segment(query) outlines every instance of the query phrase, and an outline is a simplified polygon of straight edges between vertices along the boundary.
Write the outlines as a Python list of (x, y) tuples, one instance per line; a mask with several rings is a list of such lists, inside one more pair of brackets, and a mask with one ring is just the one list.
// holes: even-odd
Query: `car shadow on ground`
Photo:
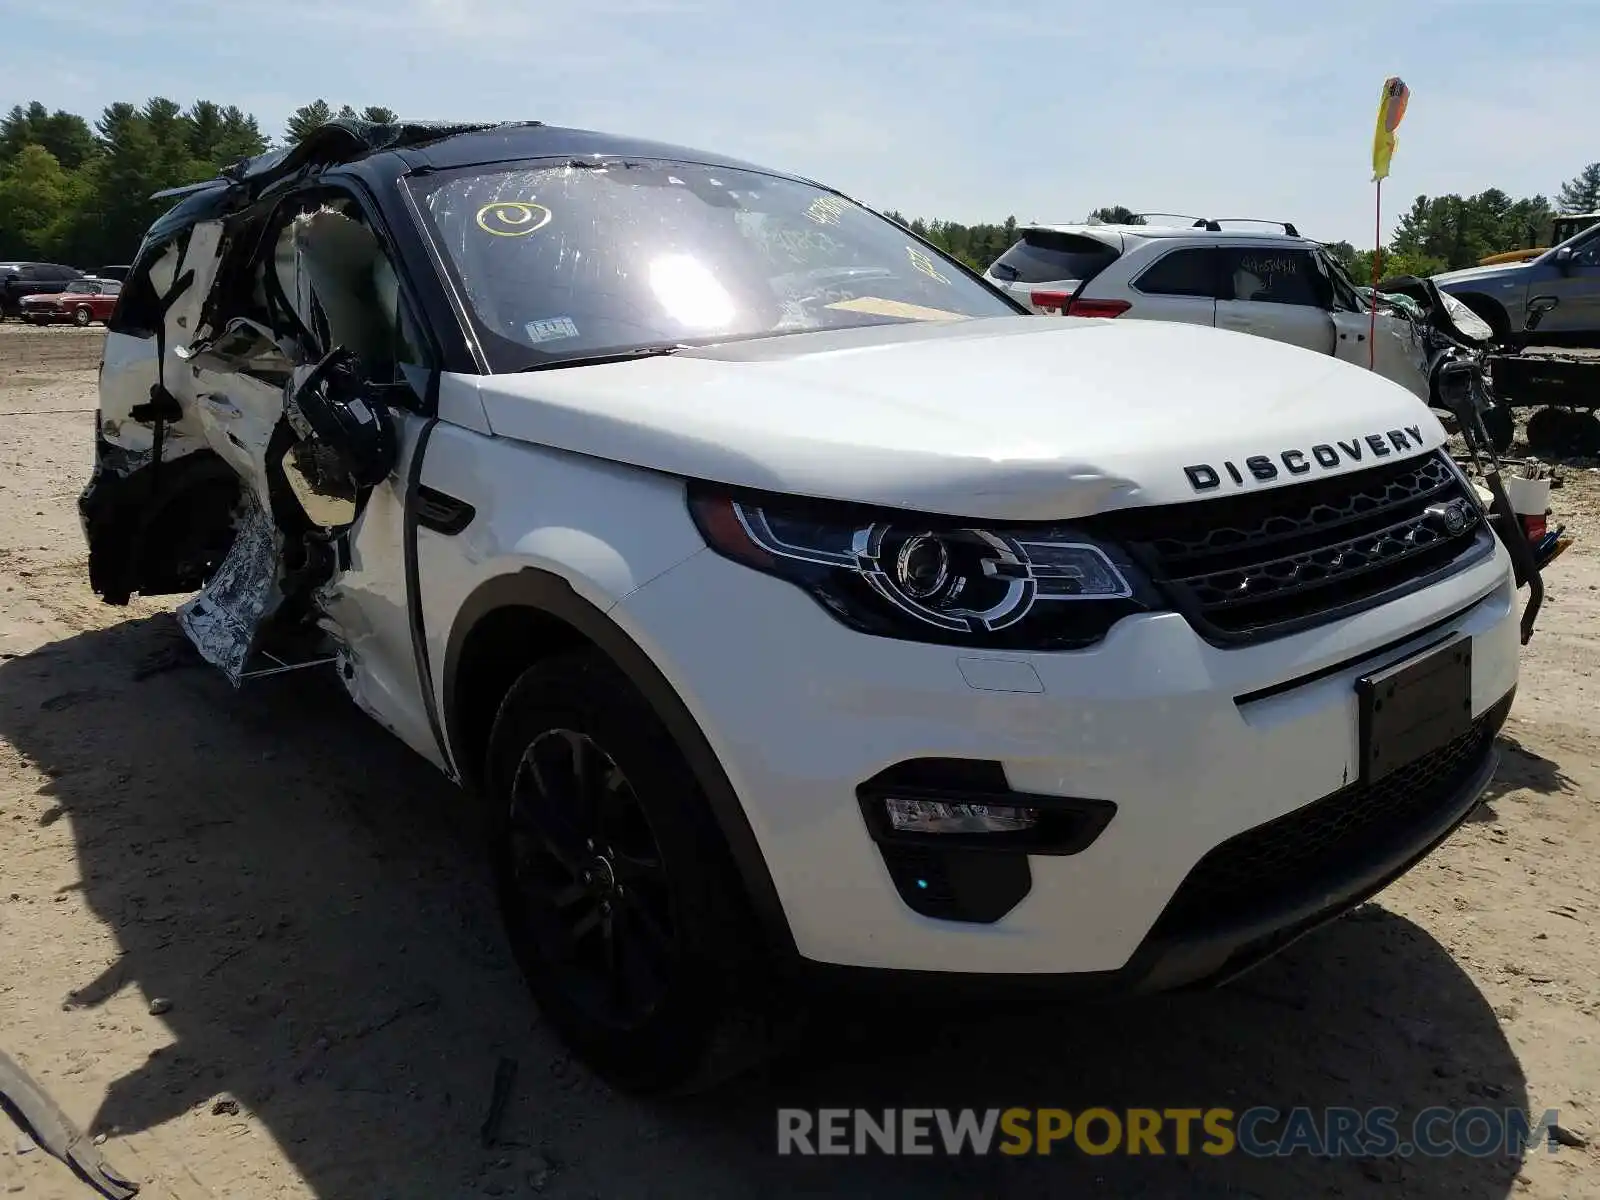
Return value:
[[(0, 665), (0, 733), (48, 775), (36, 819), (71, 822), (84, 898), (115, 938), (121, 957), (100, 976), (64, 981), (61, 1000), (86, 1023), (129, 986), (172, 1005), (160, 1017), (174, 1044), (110, 1084), (94, 1126), (128, 1134), (180, 1118), (204, 1122), (259, 1121), (318, 1196), (343, 1199), (481, 1195), (630, 1196), (1289, 1195), (1507, 1196), (1520, 1162), (1514, 1157), (1347, 1161), (1310, 1158), (1092, 1157), (1062, 1146), (1050, 1158), (780, 1158), (776, 1153), (776, 1108), (995, 1107), (1390, 1107), (1410, 1116), (1432, 1105), (1527, 1108), (1524, 1076), (1486, 1001), (1447, 953), (1420, 928), (1375, 906), (1312, 936), (1227, 990), (1126, 1004), (933, 1015), (890, 1007), (822, 1013), (794, 1051), (760, 1074), (693, 1101), (647, 1104), (616, 1095), (579, 1068), (534, 1018), (502, 943), (462, 798), (431, 769), (353, 709), (331, 678), (290, 675), (238, 691), (179, 651), (174, 623), (164, 615), (70, 637)], [(517, 1063), (496, 1145), (480, 1138), (498, 1063)]]

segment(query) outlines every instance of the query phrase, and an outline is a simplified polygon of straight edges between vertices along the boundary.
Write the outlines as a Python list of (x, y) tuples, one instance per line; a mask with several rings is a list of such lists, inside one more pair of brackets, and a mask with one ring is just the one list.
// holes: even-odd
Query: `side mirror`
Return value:
[(1574, 259), (1574, 253), (1572, 247), (1564, 246), (1557, 249), (1554, 257), (1554, 261), (1559, 270), (1565, 271), (1570, 270)]
[(359, 491), (353, 484), (337, 452), (325, 444), (314, 441), (302, 441), (291, 445), (282, 463), (285, 478), (308, 520), (314, 525), (329, 530), (342, 528), (354, 523), (359, 513)]
[(340, 347), (288, 385), (287, 418), (297, 440), (286, 455), (282, 466), (292, 491), (310, 522), (328, 530), (351, 524), (359, 514), (365, 491), (381, 482), (394, 469), (398, 455), (397, 439), (387, 410), (373, 398), (360, 377), (353, 355)]

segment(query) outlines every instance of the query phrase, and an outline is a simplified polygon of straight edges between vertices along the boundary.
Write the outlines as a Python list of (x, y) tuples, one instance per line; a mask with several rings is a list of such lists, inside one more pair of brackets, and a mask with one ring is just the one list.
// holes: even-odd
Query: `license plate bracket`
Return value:
[(1422, 653), (1357, 679), (1361, 783), (1374, 783), (1407, 764), (1467, 733), (1472, 725), (1472, 638), (1456, 634)]

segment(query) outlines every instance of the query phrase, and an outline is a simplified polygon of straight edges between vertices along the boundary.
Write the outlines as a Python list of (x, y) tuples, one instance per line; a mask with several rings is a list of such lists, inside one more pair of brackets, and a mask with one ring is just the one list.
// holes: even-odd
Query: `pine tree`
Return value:
[(17, 156), (26, 145), (38, 145), (50, 152), (64, 171), (75, 171), (95, 154), (97, 149), (93, 133), (82, 117), (59, 110), (52, 113), (42, 103), (34, 101), (25, 108), (20, 105), (13, 107), (7, 115), (0, 119), (0, 164), (8, 162)]
[(1600, 162), (1592, 162), (1573, 179), (1562, 184), (1558, 197), (1558, 203), (1562, 211), (1568, 213), (1584, 213), (1600, 211)]
[(319, 98), (311, 103), (301, 107), (294, 112), (286, 123), (286, 140), (291, 144), (297, 144), (313, 131), (334, 118), (334, 110), (327, 102)]

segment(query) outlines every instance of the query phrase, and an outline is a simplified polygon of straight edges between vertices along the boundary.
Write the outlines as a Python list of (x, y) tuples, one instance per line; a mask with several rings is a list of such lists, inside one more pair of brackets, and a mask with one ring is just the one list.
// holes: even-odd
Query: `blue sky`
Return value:
[(1292, 220), (1313, 237), (1372, 241), (1371, 134), (1383, 78), (1399, 73), (1413, 90), (1385, 200), (1386, 224), (1417, 194), (1500, 188), (1547, 195), (1600, 153), (1600, 2), (1523, 0), (1312, 4), (1305, 0), (1200, 6), (1165, 0), (1094, 6), (1021, 0), (817, 0), (782, 5), (748, 0), (574, 0), (556, 5), (497, 0), (0, 0), (0, 108), (34, 99), (93, 115), (112, 100), (207, 98), (248, 108), (275, 135), (292, 108), (310, 99), (390, 106), (406, 116), (470, 119), (529, 118), (677, 141), (816, 176), (877, 207), (960, 220), (1078, 220), (1098, 204)]

